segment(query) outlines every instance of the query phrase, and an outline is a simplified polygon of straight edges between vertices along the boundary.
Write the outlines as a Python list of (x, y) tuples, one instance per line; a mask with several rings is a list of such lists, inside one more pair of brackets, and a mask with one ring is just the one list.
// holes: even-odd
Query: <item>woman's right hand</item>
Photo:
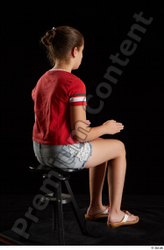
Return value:
[(104, 122), (102, 126), (104, 127), (105, 134), (112, 134), (112, 135), (120, 132), (120, 131), (124, 129), (124, 127), (122, 123), (117, 122), (114, 120), (109, 120), (105, 122), (105, 124)]

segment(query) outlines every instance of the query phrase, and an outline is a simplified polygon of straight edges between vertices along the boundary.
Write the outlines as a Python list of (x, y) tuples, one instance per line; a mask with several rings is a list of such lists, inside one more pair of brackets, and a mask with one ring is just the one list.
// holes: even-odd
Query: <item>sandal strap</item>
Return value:
[(100, 214), (105, 215), (109, 212), (109, 208), (108, 208), (103, 212)]
[(129, 215), (125, 214), (125, 215), (122, 221), (120, 222), (126, 222), (128, 219)]
[(125, 210), (123, 210), (124, 213), (128, 215), (132, 215), (131, 214), (129, 211)]

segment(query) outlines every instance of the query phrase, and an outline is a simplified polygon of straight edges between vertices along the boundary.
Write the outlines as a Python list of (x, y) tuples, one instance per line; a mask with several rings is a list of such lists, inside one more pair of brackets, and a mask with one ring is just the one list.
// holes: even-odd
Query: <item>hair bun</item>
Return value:
[(46, 32), (45, 36), (41, 39), (41, 42), (46, 46), (50, 46), (51, 45), (56, 34), (56, 30), (54, 29), (51, 30)]

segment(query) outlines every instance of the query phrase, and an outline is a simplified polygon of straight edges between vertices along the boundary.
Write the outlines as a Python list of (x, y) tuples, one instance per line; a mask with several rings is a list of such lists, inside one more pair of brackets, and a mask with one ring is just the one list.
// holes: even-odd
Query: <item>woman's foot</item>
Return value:
[[(121, 211), (121, 210), (117, 213), (111, 213), (110, 211), (108, 218), (108, 222), (113, 223), (122, 221), (125, 215), (125, 211)], [(134, 221), (136, 220), (136, 216), (133, 216), (135, 215), (129, 213), (129, 212), (126, 213), (129, 215), (128, 220), (129, 222)]]
[(96, 206), (92, 207), (94, 206), (88, 208), (87, 213), (87, 215), (91, 217), (102, 213), (106, 211), (108, 206), (100, 205), (102, 206)]
[(85, 219), (91, 221), (97, 220), (97, 219), (109, 217), (108, 216), (110, 208), (109, 206), (104, 206), (102, 205), (98, 207), (89, 207), (86, 214), (85, 215)]
[(121, 211), (121, 210), (117, 213), (109, 213), (107, 224), (109, 228), (110, 227), (114, 228), (119, 227), (125, 225), (131, 225), (135, 224), (139, 221), (139, 217), (129, 213), (128, 211)]

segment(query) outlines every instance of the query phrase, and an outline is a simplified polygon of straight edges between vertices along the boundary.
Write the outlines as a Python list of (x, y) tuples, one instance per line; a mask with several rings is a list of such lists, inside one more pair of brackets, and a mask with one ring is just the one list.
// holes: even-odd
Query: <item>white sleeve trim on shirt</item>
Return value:
[(84, 97), (73, 97), (69, 99), (69, 102), (77, 102), (84, 101), (82, 102), (86, 101), (86, 97), (82, 96)]

